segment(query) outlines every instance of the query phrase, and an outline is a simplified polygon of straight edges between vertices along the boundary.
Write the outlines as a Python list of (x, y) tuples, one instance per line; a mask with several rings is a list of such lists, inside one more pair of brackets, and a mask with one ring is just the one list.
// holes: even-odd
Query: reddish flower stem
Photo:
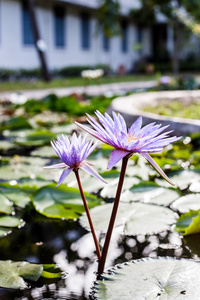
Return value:
[(115, 199), (114, 202), (113, 208), (109, 224), (108, 229), (105, 240), (102, 252), (101, 258), (99, 262), (98, 269), (98, 276), (103, 273), (107, 255), (108, 250), (115, 221), (119, 204), (120, 198), (124, 180), (126, 169), (129, 157), (130, 156), (123, 157), (121, 170), (119, 181)]
[(85, 210), (86, 212), (90, 227), (93, 237), (96, 249), (98, 259), (100, 260), (101, 256), (101, 254), (98, 241), (96, 236), (92, 221), (88, 207), (84, 193), (82, 187), (78, 171), (78, 169), (75, 169), (74, 171), (75, 173), (79, 188), (80, 192), (84, 205)]

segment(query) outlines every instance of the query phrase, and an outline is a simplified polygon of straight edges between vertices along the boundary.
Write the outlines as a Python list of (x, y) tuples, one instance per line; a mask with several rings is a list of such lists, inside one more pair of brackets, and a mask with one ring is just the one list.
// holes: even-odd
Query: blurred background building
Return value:
[[(109, 65), (112, 70), (120, 72), (137, 71), (144, 67), (144, 63), (160, 63), (161, 65), (169, 61), (173, 51), (174, 43), (174, 36), (173, 29), (166, 17), (159, 13), (157, 14), (156, 19), (152, 24), (141, 22), (130, 11), (140, 6), (140, 1), (124, 0), (120, 0), (120, 23), (121, 31), (119, 35), (108, 37), (102, 30), (97, 30), (99, 0), (40, 0), (32, 1), (36, 18), (39, 34), (38, 40), (34, 43), (34, 37), (29, 7), (28, 4), (29, 0), (0, 0), (0, 68), (7, 68), (14, 69), (21, 68), (25, 69), (38, 68), (40, 65), (35, 45), (40, 52), (45, 54), (49, 69), (55, 69), (72, 66), (84, 66)], [(200, 53), (199, 39), (191, 34), (189, 35), (182, 32), (181, 37), (181, 41), (182, 47), (178, 57), (186, 59), (193, 55), (198, 57)]]

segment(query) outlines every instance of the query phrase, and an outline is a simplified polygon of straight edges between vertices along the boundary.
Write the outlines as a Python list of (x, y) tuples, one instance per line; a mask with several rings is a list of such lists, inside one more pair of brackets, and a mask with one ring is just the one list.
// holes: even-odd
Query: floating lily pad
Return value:
[(58, 157), (54, 150), (51, 146), (44, 146), (46, 147), (42, 147), (31, 152), (32, 157), (33, 156), (46, 157)]
[(31, 190), (30, 188), (27, 190), (19, 187), (18, 185), (14, 186), (11, 185), (6, 183), (2, 183), (0, 186), (2, 193), (8, 200), (12, 202), (17, 206), (24, 208), (29, 202), (30, 204), (30, 196), (32, 192), (34, 192), (35, 188)]
[(53, 178), (54, 178), (53, 172), (50, 170), (47, 171), (43, 170), (43, 166), (46, 165), (49, 160), (35, 157), (25, 157), (16, 155), (12, 158), (11, 158), (9, 163), (6, 163), (1, 166), (0, 171), (0, 179), (9, 181), (12, 180), (17, 180), (24, 177), (34, 178), (37, 177), (42, 177), (46, 179)]
[(32, 128), (28, 121), (23, 117), (21, 116), (14, 116), (16, 117), (12, 117), (7, 121), (3, 123), (5, 124), (1, 124), (0, 129), (0, 131), (5, 130), (17, 130), (23, 128), (23, 129)]
[(179, 198), (179, 194), (176, 190), (167, 188), (160, 187), (156, 184), (152, 182), (142, 182), (140, 183), (129, 190), (122, 194), (121, 200), (124, 201), (138, 201), (138, 200), (146, 203), (150, 203), (160, 205), (166, 205), (166, 206), (173, 202), (175, 199)]
[[(165, 230), (169, 230), (171, 225), (176, 222), (175, 215), (173, 211), (167, 208), (155, 205), (139, 203), (124, 203), (120, 202), (118, 211), (116, 219), (115, 227), (119, 226), (123, 226), (124, 234), (127, 235), (149, 234), (158, 233)], [(113, 204), (106, 204), (94, 208), (90, 210), (91, 217), (93, 221), (94, 227), (95, 229), (105, 233), (107, 230), (108, 225), (108, 221), (110, 217)], [(80, 219), (80, 222), (82, 226), (89, 229), (88, 221), (85, 212)]]
[[(188, 188), (189, 185), (193, 183), (192, 182), (197, 180), (200, 181), (200, 173), (199, 169), (198, 169), (194, 171), (190, 170), (186, 170), (177, 172), (174, 172), (170, 174), (169, 175), (170, 180), (178, 187), (182, 190)], [(156, 179), (156, 183), (157, 183), (162, 186), (167, 187), (169, 186), (167, 182), (164, 180), (160, 179)]]
[(181, 213), (185, 213), (190, 211), (191, 210), (195, 211), (196, 210), (200, 210), (200, 193), (196, 194), (189, 194), (185, 196), (181, 197), (174, 202), (171, 207), (174, 209), (178, 210)]
[(97, 281), (94, 287), (94, 299), (103, 300), (110, 300), (114, 299), (127, 300), (141, 300), (145, 299), (152, 300), (156, 299), (163, 300), (167, 299), (172, 300), (184, 300), (188, 299), (199, 300), (200, 286), (199, 287), (200, 266), (199, 262), (183, 259), (180, 260), (171, 258), (163, 258), (151, 259), (147, 258), (128, 262), (120, 265), (115, 266), (102, 275), (103, 280)]
[[(84, 212), (84, 208), (82, 200), (80, 194), (79, 190), (74, 188), (65, 186), (66, 185), (61, 185), (57, 189), (55, 184), (51, 184), (40, 189), (33, 195), (32, 199), (36, 210), (40, 213), (48, 217), (55, 218), (61, 218), (72, 219), (77, 218)], [(88, 203), (89, 208), (93, 207), (100, 204), (101, 202), (97, 197), (87, 193), (84, 194)]]
[(56, 138), (55, 134), (52, 133), (46, 130), (34, 130), (31, 132), (25, 133), (24, 136), (18, 137), (16, 138), (15, 143), (22, 146), (41, 146), (49, 144), (51, 140), (55, 139)]
[(59, 278), (63, 275), (59, 270), (55, 268), (55, 265), (45, 265), (29, 263), (24, 261), (16, 262), (14, 262), (10, 260), (5, 260), (7, 261), (0, 261), (0, 287), (14, 289), (23, 289), (28, 287), (26, 280), (35, 282), (39, 280), (40, 277), (49, 278)]
[(2, 192), (1, 190), (0, 195), (0, 204), (1, 202), (0, 209), (0, 213), (10, 214), (12, 213), (14, 209), (13, 208), (13, 203), (10, 201), (9, 200)]
[(178, 218), (175, 229), (176, 231), (181, 233), (184, 235), (186, 235), (200, 233), (200, 210), (196, 211), (191, 211), (184, 214), (179, 218)]
[(0, 218), (0, 236), (4, 236), (11, 232), (13, 228), (22, 226), (24, 223), (25, 222), (21, 219), (17, 217), (8, 215), (1, 215)]

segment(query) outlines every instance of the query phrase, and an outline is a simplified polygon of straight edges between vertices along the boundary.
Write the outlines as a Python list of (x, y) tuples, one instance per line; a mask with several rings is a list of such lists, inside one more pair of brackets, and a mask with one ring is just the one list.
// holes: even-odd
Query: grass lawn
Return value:
[(135, 75), (113, 76), (100, 78), (99, 80), (91, 80), (89, 81), (84, 79), (80, 77), (72, 78), (68, 78), (54, 79), (50, 82), (45, 82), (41, 80), (19, 81), (10, 81), (0, 82), (0, 92), (19, 90), (36, 89), (44, 89), (60, 87), (64, 88), (65, 87), (82, 86), (86, 85), (105, 84), (120, 82), (142, 81), (155, 80), (157, 75), (153, 74), (155, 75)]

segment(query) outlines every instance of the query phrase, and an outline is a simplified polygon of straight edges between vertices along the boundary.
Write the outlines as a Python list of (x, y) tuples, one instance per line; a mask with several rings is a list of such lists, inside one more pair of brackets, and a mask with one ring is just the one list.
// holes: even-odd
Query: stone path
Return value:
[(86, 93), (90, 95), (94, 95), (105, 94), (110, 95), (114, 94), (118, 94), (134, 89), (141, 89), (150, 88), (156, 85), (156, 81), (155, 80), (153, 81), (125, 82), (108, 84), (98, 85), (84, 86), (65, 88), (56, 88), (37, 90), (32, 90), (14, 91), (4, 92), (0, 93), (0, 100), (13, 99), (17, 98), (16, 99), (21, 97), (21, 101), (33, 98), (36, 99), (40, 99), (52, 93), (54, 93), (58, 96), (62, 96), (69, 95), (73, 93)]

